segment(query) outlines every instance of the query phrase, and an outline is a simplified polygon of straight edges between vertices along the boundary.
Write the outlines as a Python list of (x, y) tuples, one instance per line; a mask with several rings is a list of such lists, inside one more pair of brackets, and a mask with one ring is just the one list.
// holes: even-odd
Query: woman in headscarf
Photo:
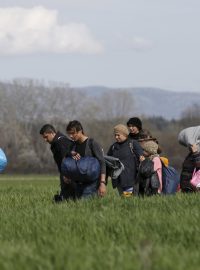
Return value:
[(179, 143), (184, 146), (188, 148), (189, 152), (184, 161), (183, 161), (181, 174), (180, 181), (180, 186), (182, 191), (185, 192), (193, 192), (197, 191), (197, 187), (193, 186), (190, 181), (191, 181), (193, 174), (194, 170), (198, 171), (200, 168), (200, 126), (195, 126), (197, 127), (191, 127), (184, 129), (179, 133), (178, 138)]

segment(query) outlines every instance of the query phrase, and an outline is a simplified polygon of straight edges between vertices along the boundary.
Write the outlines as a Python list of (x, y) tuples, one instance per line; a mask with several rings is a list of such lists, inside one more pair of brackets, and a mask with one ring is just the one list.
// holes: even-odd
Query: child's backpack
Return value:
[(0, 172), (4, 171), (4, 170), (7, 165), (7, 159), (5, 154), (3, 150), (0, 148)]
[(162, 184), (163, 188), (162, 189), (162, 193), (167, 195), (171, 194), (175, 194), (177, 192), (180, 182), (180, 176), (176, 169), (170, 166), (166, 166), (161, 159), (162, 165)]

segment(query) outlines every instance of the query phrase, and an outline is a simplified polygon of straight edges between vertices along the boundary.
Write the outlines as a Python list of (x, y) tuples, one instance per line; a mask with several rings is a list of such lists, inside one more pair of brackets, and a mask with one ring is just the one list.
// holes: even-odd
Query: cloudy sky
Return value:
[(200, 0), (32, 0), (0, 0), (0, 80), (4, 81), (16, 78), (30, 78), (42, 80), (68, 83), (72, 86), (102, 85), (110, 87), (157, 87), (170, 90), (200, 92), (200, 4)]

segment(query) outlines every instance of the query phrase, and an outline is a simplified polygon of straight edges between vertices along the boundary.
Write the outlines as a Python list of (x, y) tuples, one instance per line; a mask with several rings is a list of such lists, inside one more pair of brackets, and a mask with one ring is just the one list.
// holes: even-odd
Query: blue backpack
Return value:
[(5, 154), (3, 150), (0, 148), (0, 172), (4, 171), (4, 170), (7, 165), (7, 159)]
[(74, 180), (72, 181), (86, 183), (93, 182), (99, 178), (100, 176), (100, 164), (98, 160), (94, 157), (88, 156), (84, 157), (81, 157), (80, 160), (76, 160), (70, 157), (64, 158), (61, 165), (61, 173), (68, 178)]
[(163, 187), (162, 189), (162, 193), (167, 195), (171, 194), (175, 194), (178, 188), (180, 182), (180, 178), (179, 174), (173, 167), (169, 166), (165, 166), (165, 165), (161, 160), (162, 164), (162, 183)]

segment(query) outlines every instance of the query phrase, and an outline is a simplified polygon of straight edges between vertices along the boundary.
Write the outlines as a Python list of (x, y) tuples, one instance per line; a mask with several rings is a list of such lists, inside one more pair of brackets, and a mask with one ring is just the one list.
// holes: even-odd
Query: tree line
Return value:
[(5, 173), (53, 173), (57, 171), (49, 149), (49, 145), (44, 143), (39, 133), (41, 126), (46, 123), (50, 123), (65, 134), (65, 130), (67, 123), (71, 120), (77, 119), (82, 123), (87, 135), (96, 139), (103, 146), (105, 153), (114, 140), (113, 133), (113, 128), (116, 124), (121, 123), (126, 124), (129, 117), (136, 116), (141, 118), (143, 123), (144, 128), (150, 130), (153, 136), (157, 138), (163, 151), (162, 155), (168, 157), (170, 164), (180, 170), (183, 159), (187, 153), (187, 149), (179, 145), (177, 139), (178, 133), (184, 128), (191, 126), (199, 125), (200, 121), (200, 105), (197, 104), (185, 109), (182, 113), (181, 119), (167, 120), (161, 117), (148, 117), (144, 115), (135, 115), (135, 109), (137, 101), (131, 96), (128, 91), (122, 89), (118, 90), (108, 91), (108, 93), (98, 96), (88, 96), (83, 91), (72, 88), (66, 84), (50, 83), (47, 85), (40, 81), (23, 79), (5, 83), (0, 83), (0, 109), (1, 107), (0, 122), (1, 133), (0, 140), (0, 146), (5, 152), (8, 158), (9, 163)]

